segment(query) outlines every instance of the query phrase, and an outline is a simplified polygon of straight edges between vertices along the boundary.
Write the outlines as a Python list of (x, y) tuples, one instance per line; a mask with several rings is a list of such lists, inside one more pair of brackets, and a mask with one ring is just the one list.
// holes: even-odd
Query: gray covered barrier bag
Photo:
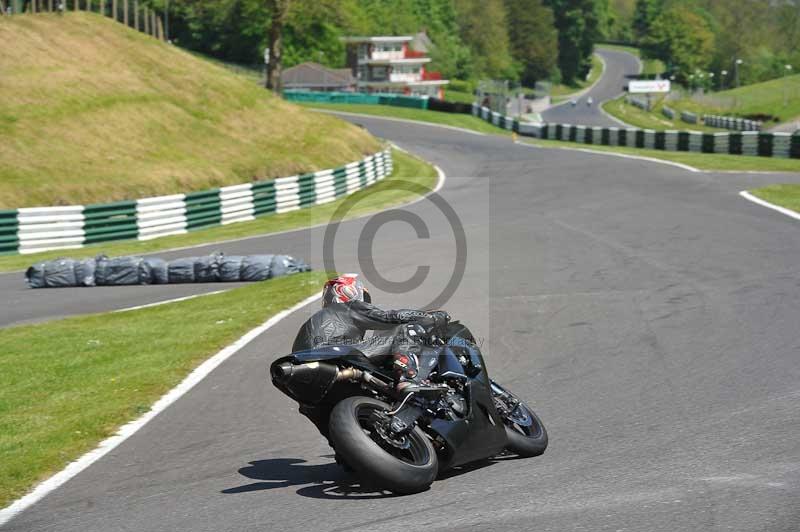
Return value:
[(96, 285), (95, 275), (96, 269), (96, 260), (93, 258), (76, 261), (74, 265), (74, 272), (77, 286), (81, 286), (88, 287)]
[(194, 274), (194, 265), (195, 259), (190, 257), (191, 258), (183, 258), (170, 261), (168, 267), (168, 277), (169, 283), (193, 283), (195, 279)]
[(217, 282), (220, 280), (219, 273), (219, 263), (222, 258), (222, 254), (215, 254), (208, 256), (194, 258), (194, 281), (199, 283), (210, 282)]
[(240, 272), (240, 280), (247, 282), (254, 282), (266, 280), (270, 278), (271, 267), (274, 255), (253, 255), (244, 257)]
[(150, 268), (141, 257), (126, 257), (110, 258), (103, 256), (98, 256), (96, 262), (95, 279), (97, 286), (121, 286), (126, 285), (149, 284), (151, 280)]
[(75, 276), (75, 261), (71, 259), (61, 258), (56, 260), (41, 262), (36, 264), (28, 268), (25, 275), (28, 283), (31, 288), (59, 287), (69, 287), (76, 286), (77, 282)]
[(77, 285), (77, 281), (75, 277), (75, 260), (67, 258), (46, 262), (44, 276), (46, 287), (50, 288), (55, 287), (73, 287)]
[(74, 260), (65, 258), (55, 260), (42, 262), (30, 266), (25, 274), (28, 285), (32, 288), (46, 288), (85, 286), (95, 286), (95, 259)]
[(152, 284), (169, 284), (168, 265), (167, 260), (152, 257), (148, 257), (143, 259), (150, 271), (151, 279)]
[(219, 280), (223, 282), (237, 282), (241, 280), (241, 269), (245, 257), (241, 256), (221, 256), (219, 262), (219, 268), (218, 270)]
[(100, 254), (94, 259), (76, 260), (65, 258), (37, 263), (28, 268), (25, 274), (28, 285), (33, 288), (88, 286), (112, 286), (146, 284), (188, 283), (201, 282), (256, 282), (287, 275), (312, 270), (304, 261), (285, 255), (226, 256), (220, 252), (209, 256), (181, 258), (168, 262), (159, 258), (126, 257), (112, 258)]
[(46, 288), (45, 277), (45, 262), (39, 262), (29, 267), (26, 271), (25, 275), (28, 285), (32, 288)]

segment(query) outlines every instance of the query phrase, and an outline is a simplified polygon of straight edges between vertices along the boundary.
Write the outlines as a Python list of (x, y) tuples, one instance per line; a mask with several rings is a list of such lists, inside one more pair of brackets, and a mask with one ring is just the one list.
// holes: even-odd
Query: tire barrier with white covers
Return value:
[(369, 186), (391, 174), (393, 166), (390, 148), (360, 160), (338, 168), (299, 175), (224, 187), (203, 191), (102, 204), (55, 207), (41, 207), (0, 210), (0, 254), (24, 254), (56, 249), (79, 248), (89, 244), (128, 239), (148, 240), (168, 235), (180, 234), (202, 228), (252, 220), (258, 217), (275, 213), (282, 213), (326, 203)]
[(703, 115), (703, 120), (706, 126), (739, 131), (761, 131), (763, 123), (759, 121), (745, 119), (725, 116), (709, 115)]
[(68, 258), (39, 262), (28, 268), (25, 274), (28, 285), (32, 288), (50, 288), (195, 283), (224, 282), (256, 282), (312, 270), (305, 262), (286, 255), (225, 256), (222, 252), (206, 256), (181, 258), (169, 261), (153, 257), (124, 257), (110, 258), (101, 254), (94, 258), (76, 260)]
[(520, 135), (552, 140), (568, 141), (586, 144), (654, 149), (658, 150), (757, 156), (785, 158), (800, 158), (800, 134), (758, 132), (754, 131), (709, 133), (696, 131), (658, 131), (646, 129), (615, 127), (596, 127), (567, 124), (539, 123), (526, 123), (492, 112), (487, 108), (481, 108), (475, 105), (472, 114), (505, 129), (512, 130)]

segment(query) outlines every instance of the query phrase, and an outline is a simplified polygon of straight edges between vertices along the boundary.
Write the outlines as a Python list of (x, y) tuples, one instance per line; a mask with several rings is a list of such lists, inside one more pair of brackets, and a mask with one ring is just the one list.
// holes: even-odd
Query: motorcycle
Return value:
[(341, 345), (327, 346), (293, 353), (276, 359), (270, 367), (272, 382), (277, 388), (300, 404), (300, 412), (311, 420), (334, 448), (338, 462), (373, 487), (399, 494), (409, 494), (427, 490), (439, 473), (458, 466), (510, 452), (521, 457), (540, 456), (547, 448), (548, 438), (544, 425), (533, 410), (506, 388), (490, 379), (483, 358), (470, 331), (458, 322), (449, 322), (444, 338), (432, 337), (420, 357), (419, 380), (423, 383), (407, 393), (397, 393), (385, 356), (369, 357), (355, 346)]

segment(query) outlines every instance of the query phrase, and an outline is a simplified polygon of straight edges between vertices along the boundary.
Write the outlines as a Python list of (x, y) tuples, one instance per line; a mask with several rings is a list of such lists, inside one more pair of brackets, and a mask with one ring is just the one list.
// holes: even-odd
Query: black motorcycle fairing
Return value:
[[(446, 444), (447, 454), (441, 457), (440, 467), (449, 468), (498, 454), (507, 446), (507, 438), (503, 422), (497, 410), (491, 393), (490, 382), (481, 353), (472, 345), (466, 347), (449, 345), (442, 352), (437, 370), (440, 376), (447, 378), (446, 372), (457, 373), (459, 369), (468, 376), (464, 389), (467, 402), (466, 417), (457, 420), (433, 419), (429, 428), (439, 435)], [(465, 369), (458, 361), (465, 356), (469, 362)]]
[(345, 345), (333, 345), (331, 346), (322, 346), (306, 350), (295, 352), (287, 356), (292, 358), (294, 363), (303, 363), (329, 361), (340, 359), (358, 367), (365, 366), (364, 369), (370, 369), (375, 367), (372, 363), (360, 350), (353, 346)]

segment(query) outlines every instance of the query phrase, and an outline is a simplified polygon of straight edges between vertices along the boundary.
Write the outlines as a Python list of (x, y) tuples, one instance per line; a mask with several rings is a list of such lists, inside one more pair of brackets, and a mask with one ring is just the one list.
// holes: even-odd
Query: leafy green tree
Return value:
[(509, 48), (508, 34), (503, 0), (456, 0), (455, 5), (460, 35), (462, 40), (470, 49), (474, 64), (475, 75), (497, 78), (516, 77)]
[(635, 9), (632, 22), (634, 37), (639, 41), (643, 40), (648, 35), (653, 23), (663, 8), (664, 0), (636, 0)]
[(557, 66), (558, 50), (558, 33), (555, 28), (554, 16), (552, 10), (544, 5), (542, 0), (506, 0), (506, 5), (511, 52), (514, 59), (520, 66), (520, 81), (525, 85), (533, 87), (537, 81), (551, 78)]
[[(269, 14), (262, 0), (173, 0), (170, 5), (170, 31), (173, 41), (179, 45), (223, 60), (245, 64), (254, 64), (262, 62), (263, 49), (267, 41), (265, 30), (269, 22)], [(164, 7), (151, 2), (150, 6), (159, 9)]]
[(574, 84), (577, 79), (585, 77), (591, 68), (591, 56), (593, 52), (594, 45), (601, 37), (602, 6), (608, 3), (596, 0), (546, 0), (546, 4), (551, 7), (555, 16), (555, 25), (558, 32), (558, 46), (559, 52), (558, 63), (563, 82), (567, 84)]
[(715, 37), (707, 20), (681, 4), (663, 11), (653, 22), (648, 35), (644, 40), (650, 54), (655, 58), (660, 59), (672, 66), (673, 70), (679, 78), (684, 80), (691, 74), (698, 70), (705, 71), (709, 66), (713, 58)]

